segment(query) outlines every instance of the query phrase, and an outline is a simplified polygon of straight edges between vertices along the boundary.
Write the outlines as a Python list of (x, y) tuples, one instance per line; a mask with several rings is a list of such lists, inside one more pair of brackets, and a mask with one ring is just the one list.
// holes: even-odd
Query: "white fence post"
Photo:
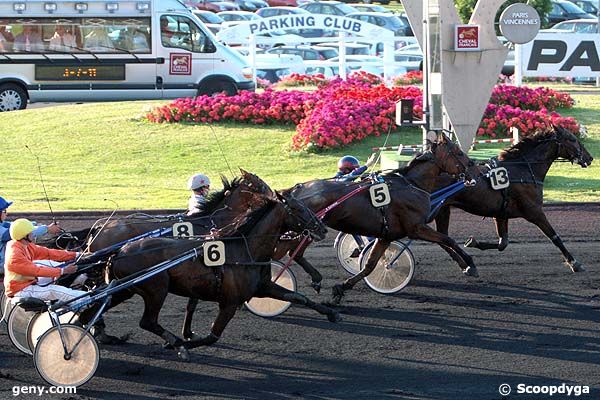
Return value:
[(249, 62), (251, 66), (252, 70), (252, 74), (255, 88), (257, 88), (257, 80), (256, 57), (256, 35), (252, 34), (249, 37), (249, 52), (248, 54), (249, 58)]
[(391, 81), (392, 75), (394, 73), (394, 69), (395, 59), (394, 52), (395, 44), (393, 40), (386, 39), (383, 43), (384, 46), (383, 51), (384, 73), (384, 80), (388, 85)]
[(347, 79), (346, 68), (346, 49), (345, 42), (346, 36), (345, 32), (341, 31), (339, 33), (339, 65), (338, 63), (339, 73), (341, 79), (345, 80)]

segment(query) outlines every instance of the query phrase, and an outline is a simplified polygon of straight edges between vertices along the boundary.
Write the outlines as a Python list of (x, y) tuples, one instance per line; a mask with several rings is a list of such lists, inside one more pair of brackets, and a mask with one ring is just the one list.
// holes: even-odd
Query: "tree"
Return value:
[[(500, 15), (505, 8), (514, 3), (526, 3), (534, 7), (540, 16), (541, 21), (546, 21), (546, 15), (551, 11), (552, 7), (551, 0), (530, 0), (526, 1), (512, 0), (507, 0), (500, 8), (495, 20), (498, 21)], [(477, 0), (454, 0), (460, 17), (465, 23), (469, 21), (475, 7)], [(543, 23), (544, 27), (547, 25)]]

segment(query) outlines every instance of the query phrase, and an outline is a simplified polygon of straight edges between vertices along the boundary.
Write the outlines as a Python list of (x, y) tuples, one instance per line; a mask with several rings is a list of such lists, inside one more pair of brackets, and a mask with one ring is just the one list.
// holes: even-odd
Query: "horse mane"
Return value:
[(223, 189), (219, 191), (210, 192), (206, 197), (206, 202), (204, 208), (201, 214), (211, 214), (224, 199), (228, 191), (232, 191), (238, 187), (241, 183), (243, 179), (242, 177), (236, 177), (230, 182), (225, 176), (221, 176), (221, 180), (223, 184)]
[(242, 215), (235, 219), (232, 223), (225, 227), (221, 228), (216, 236), (219, 237), (245, 236), (249, 234), (250, 230), (255, 227), (259, 220), (274, 206), (275, 202), (270, 201), (261, 207), (252, 211), (246, 215)]
[(509, 160), (519, 159), (522, 155), (530, 152), (538, 146), (542, 142), (553, 138), (556, 133), (554, 129), (546, 129), (525, 137), (517, 143), (502, 151), (501, 151), (497, 159), (502, 161)]

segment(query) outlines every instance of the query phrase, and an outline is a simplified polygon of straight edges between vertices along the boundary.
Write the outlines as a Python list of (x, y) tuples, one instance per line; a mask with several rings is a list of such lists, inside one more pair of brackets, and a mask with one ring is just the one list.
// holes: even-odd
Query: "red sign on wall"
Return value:
[(455, 25), (455, 34), (454, 39), (455, 47), (455, 51), (473, 51), (480, 50), (480, 29), (479, 25)]
[(170, 53), (170, 75), (191, 75), (192, 69), (192, 61), (191, 54), (187, 53)]

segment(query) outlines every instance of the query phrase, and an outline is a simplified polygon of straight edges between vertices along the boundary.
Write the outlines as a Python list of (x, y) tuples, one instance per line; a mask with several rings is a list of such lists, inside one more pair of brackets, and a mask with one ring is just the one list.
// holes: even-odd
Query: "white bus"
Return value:
[(0, 111), (24, 109), (28, 102), (94, 101), (175, 98), (222, 92), (232, 95), (241, 90), (254, 90), (252, 71), (247, 62), (238, 52), (218, 42), (212, 33), (179, 0), (87, 0), (65, 1), (39, 0), (1, 0), (0, 5)]

